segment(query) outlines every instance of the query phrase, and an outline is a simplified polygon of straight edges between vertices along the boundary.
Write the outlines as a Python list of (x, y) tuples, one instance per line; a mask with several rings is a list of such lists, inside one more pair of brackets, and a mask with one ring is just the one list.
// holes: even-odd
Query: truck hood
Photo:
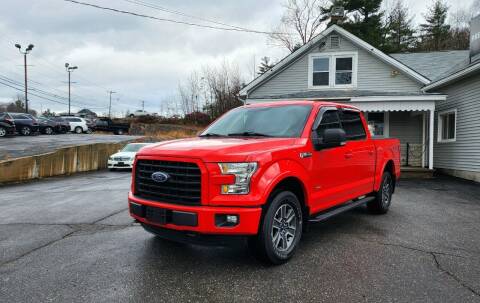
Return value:
[(240, 138), (197, 138), (199, 137), (163, 142), (142, 148), (137, 156), (180, 157), (197, 158), (207, 162), (211, 162), (246, 161), (249, 156), (257, 155), (260, 153), (267, 153), (276, 150), (288, 148), (297, 142), (298, 138), (260, 138), (256, 137)]

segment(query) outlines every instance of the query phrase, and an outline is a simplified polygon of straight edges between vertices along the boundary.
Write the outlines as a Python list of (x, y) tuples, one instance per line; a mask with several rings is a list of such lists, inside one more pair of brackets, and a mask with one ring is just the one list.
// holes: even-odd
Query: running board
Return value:
[(332, 209), (331, 210), (327, 210), (309, 219), (309, 222), (320, 222), (347, 211), (360, 206), (375, 199), (375, 197), (369, 196), (370, 197), (365, 197), (361, 199), (356, 200)]

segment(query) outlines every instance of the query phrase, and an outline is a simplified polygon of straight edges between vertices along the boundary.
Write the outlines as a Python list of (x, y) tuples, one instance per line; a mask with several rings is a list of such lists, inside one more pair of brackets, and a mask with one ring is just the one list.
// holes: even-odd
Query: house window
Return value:
[(329, 84), (329, 59), (328, 57), (326, 58), (314, 58), (313, 61), (313, 85), (316, 86), (328, 86)]
[(352, 84), (352, 77), (353, 69), (352, 71), (353, 63), (353, 57), (345, 57), (343, 58), (336, 58), (335, 69), (335, 85), (347, 85)]
[(385, 127), (385, 113), (381, 112), (380, 113), (376, 112), (371, 112), (367, 114), (368, 125), (370, 132), (372, 136), (386, 136)]
[(456, 118), (457, 113), (456, 109), (453, 110), (445, 111), (438, 113), (438, 142), (452, 142), (456, 140), (456, 122), (457, 116)]
[(309, 88), (312, 89), (339, 88), (351, 88), (356, 87), (357, 53), (353, 52), (348, 53), (344, 52), (337, 52), (335, 53), (318, 53), (310, 54), (309, 59)]

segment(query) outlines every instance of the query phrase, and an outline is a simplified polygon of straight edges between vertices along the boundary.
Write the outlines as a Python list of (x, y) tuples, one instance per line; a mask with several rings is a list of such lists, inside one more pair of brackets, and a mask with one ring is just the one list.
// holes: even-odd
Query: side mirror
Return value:
[(323, 138), (314, 137), (312, 140), (313, 140), (313, 144), (315, 149), (318, 150), (335, 147), (341, 146), (345, 144), (346, 142), (346, 135), (344, 130), (340, 128), (333, 128), (331, 129), (327, 129), (324, 131)]

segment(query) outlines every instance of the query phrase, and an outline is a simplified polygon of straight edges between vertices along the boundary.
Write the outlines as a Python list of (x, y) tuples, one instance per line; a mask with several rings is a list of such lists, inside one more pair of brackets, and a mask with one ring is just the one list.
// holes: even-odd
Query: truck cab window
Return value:
[(347, 140), (362, 140), (366, 138), (366, 133), (360, 116), (360, 112), (348, 110), (344, 110), (339, 112), (340, 118), (341, 123), (346, 135)]
[(317, 134), (319, 138), (323, 138), (323, 135), (326, 129), (339, 128), (341, 128), (340, 121), (338, 115), (338, 111), (336, 110), (328, 110), (323, 113), (320, 123), (316, 130)]

